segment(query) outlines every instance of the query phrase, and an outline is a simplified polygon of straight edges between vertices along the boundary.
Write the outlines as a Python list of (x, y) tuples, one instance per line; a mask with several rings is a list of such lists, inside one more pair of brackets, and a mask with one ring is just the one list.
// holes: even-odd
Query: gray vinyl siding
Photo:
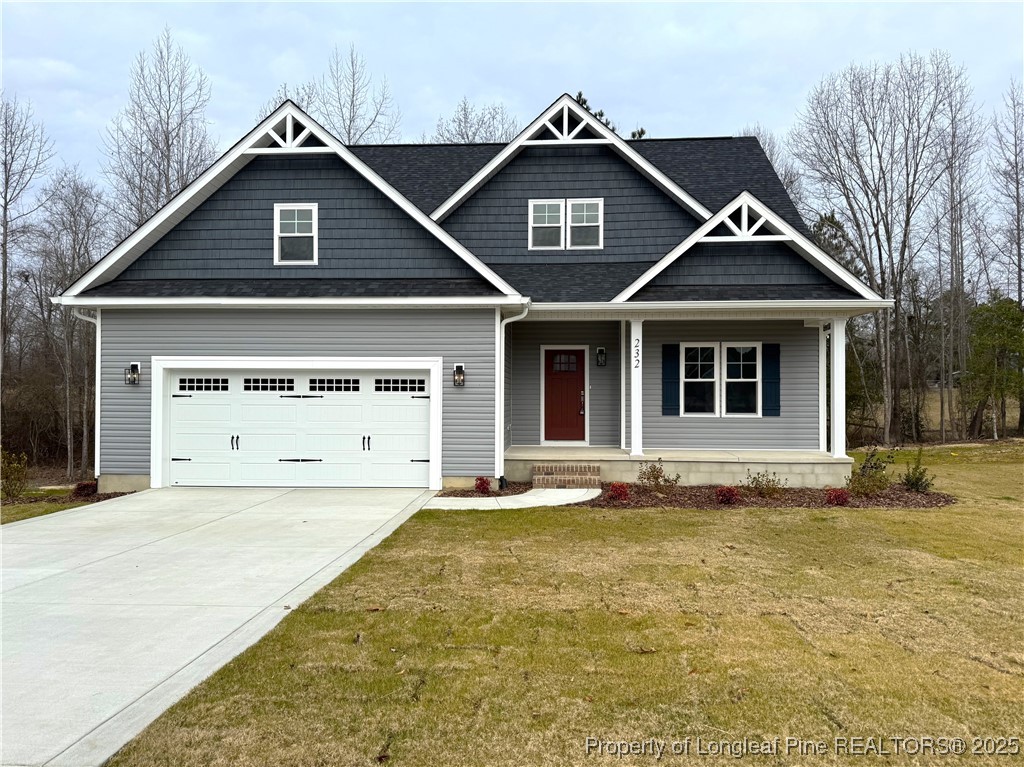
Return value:
[[(817, 328), (806, 328), (801, 321), (715, 322), (649, 322), (644, 322), (643, 430), (644, 452), (649, 455), (657, 448), (714, 449), (817, 450), (819, 446), (818, 413), (818, 334)], [(780, 344), (781, 396), (781, 415), (777, 417), (745, 418), (693, 418), (661, 415), (662, 380), (661, 375), (662, 345), (683, 341), (757, 341)]]
[[(544, 345), (572, 347), (589, 346), (588, 362), (590, 381), (589, 412), (590, 444), (596, 446), (619, 446), (620, 408), (619, 384), (620, 378), (619, 323), (614, 321), (592, 322), (543, 322), (523, 321), (508, 325), (509, 333), (511, 383), (509, 387), (511, 445), (539, 445), (541, 441), (540, 422), (542, 417), (540, 396), (541, 378), (540, 346)], [(607, 366), (596, 366), (596, 350), (600, 345), (607, 349)]]
[(752, 242), (748, 243), (708, 243), (695, 245), (651, 281), (651, 286), (764, 285), (827, 285), (833, 283), (830, 278), (783, 242)]
[[(442, 222), (442, 226), (487, 264), (515, 264), (652, 262), (662, 257), (695, 230), (697, 223), (693, 216), (610, 149), (598, 146), (578, 147), (528, 147)], [(528, 200), (550, 198), (604, 198), (604, 247), (599, 250), (549, 250), (529, 251), (528, 246)]]
[[(102, 310), (101, 474), (149, 474), (151, 363), (151, 356), (271, 356), (442, 357), (442, 475), (447, 476), (492, 476), (494, 471), (495, 365), (495, 310), (288, 310)], [(142, 361), (142, 380), (139, 386), (125, 386), (122, 371), (131, 361)], [(454, 388), (450, 372), (455, 361), (466, 365), (466, 387)]]
[[(214, 279), (275, 279), (318, 278), (338, 279), (435, 278), (461, 278), (477, 276), (464, 261), (335, 155), (256, 157), (123, 272), (117, 280)], [(318, 203), (318, 266), (274, 266), (274, 203)]]

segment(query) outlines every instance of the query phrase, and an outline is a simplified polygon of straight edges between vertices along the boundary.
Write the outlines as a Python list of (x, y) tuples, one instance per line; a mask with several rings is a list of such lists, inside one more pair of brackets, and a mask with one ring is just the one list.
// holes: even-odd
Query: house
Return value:
[(538, 464), (556, 475), (566, 465), (596, 466), (605, 480), (633, 478), (640, 461), (660, 458), (689, 482), (738, 482), (748, 471), (773, 470), (798, 485), (840, 484), (850, 472), (844, 437), (845, 329), (849, 318), (891, 306), (817, 247), (755, 138), (727, 138), (624, 141), (564, 94), (508, 144), (345, 146), (292, 102), (283, 103), (167, 205), (53, 300), (97, 323), (96, 473), (103, 491), (174, 485), (380, 486), (439, 487), (469, 483), (478, 476), (528, 480)]

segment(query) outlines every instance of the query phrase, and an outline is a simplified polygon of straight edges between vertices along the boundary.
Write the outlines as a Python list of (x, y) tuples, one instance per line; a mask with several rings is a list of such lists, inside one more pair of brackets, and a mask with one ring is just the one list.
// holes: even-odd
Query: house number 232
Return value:
[(640, 369), (641, 347), (641, 343), (640, 339), (634, 339), (633, 359), (634, 365), (632, 366), (636, 369)]

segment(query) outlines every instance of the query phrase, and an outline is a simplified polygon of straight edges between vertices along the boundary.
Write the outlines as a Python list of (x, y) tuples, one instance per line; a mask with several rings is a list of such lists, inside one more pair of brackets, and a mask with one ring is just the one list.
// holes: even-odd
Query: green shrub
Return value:
[(638, 471), (636, 484), (645, 489), (662, 492), (679, 484), (682, 475), (677, 473), (674, 477), (666, 475), (661, 458), (654, 462), (642, 462)]
[(15, 454), (10, 453), (5, 450), (0, 450), (0, 492), (5, 500), (10, 501), (22, 495), (27, 487), (28, 479), (28, 470), (27, 457), (25, 453)]
[(922, 466), (922, 455), (923, 449), (919, 447), (913, 463), (908, 462), (906, 471), (899, 478), (900, 483), (911, 491), (922, 493), (929, 491), (934, 483), (934, 476), (930, 473), (928, 469)]
[(764, 498), (777, 498), (788, 484), (788, 480), (782, 479), (774, 472), (769, 473), (764, 471), (752, 475), (748, 468), (746, 480), (740, 485), (751, 491), (759, 497)]
[(854, 470), (847, 482), (847, 488), (852, 495), (862, 496), (878, 494), (886, 490), (891, 486), (892, 479), (887, 471), (887, 467), (894, 462), (894, 455), (890, 452), (884, 455), (880, 455), (877, 449), (873, 448), (867, 454), (862, 464)]

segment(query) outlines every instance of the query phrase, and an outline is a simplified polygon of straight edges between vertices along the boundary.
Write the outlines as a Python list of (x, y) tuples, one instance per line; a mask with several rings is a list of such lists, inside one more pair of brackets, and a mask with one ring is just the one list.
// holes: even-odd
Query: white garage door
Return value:
[(169, 438), (168, 471), (171, 485), (427, 487), (429, 474), (429, 373), (413, 371), (185, 371), (171, 371), (169, 386)]

